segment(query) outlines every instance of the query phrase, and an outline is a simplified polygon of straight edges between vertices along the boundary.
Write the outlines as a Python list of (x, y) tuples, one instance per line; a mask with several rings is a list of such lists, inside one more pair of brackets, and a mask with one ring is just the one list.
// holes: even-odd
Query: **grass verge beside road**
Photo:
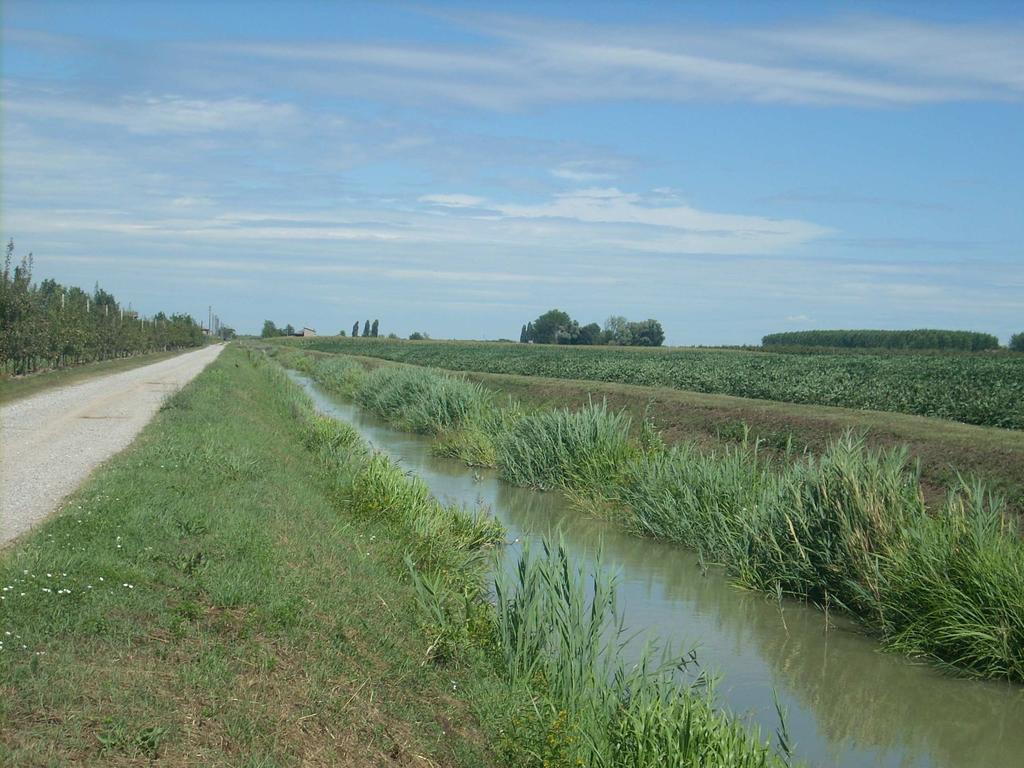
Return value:
[(473, 668), (439, 668), (425, 663), (412, 588), (397, 578), (408, 542), (390, 538), (384, 525), (339, 514), (337, 485), (309, 454), (298, 422), (273, 397), (269, 381), (236, 349), (230, 349), (165, 407), (129, 449), (101, 469), (68, 503), (65, 509), (1, 556), (0, 575), (0, 765), (117, 764), (158, 757), (167, 765), (491, 765), (485, 738), (462, 693), (471, 683), (484, 701), (489, 678)]

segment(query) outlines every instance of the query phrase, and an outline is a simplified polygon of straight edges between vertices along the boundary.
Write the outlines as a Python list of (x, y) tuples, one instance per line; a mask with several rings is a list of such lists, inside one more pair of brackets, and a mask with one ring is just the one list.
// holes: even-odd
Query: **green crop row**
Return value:
[(1024, 356), (1006, 355), (858, 354), (800, 355), (731, 350), (645, 350), (472, 342), (409, 342), (381, 339), (318, 338), (304, 344), (314, 350), (369, 356), (444, 369), (614, 382), (795, 403), (887, 411), (934, 417), (986, 426), (1024, 430)]

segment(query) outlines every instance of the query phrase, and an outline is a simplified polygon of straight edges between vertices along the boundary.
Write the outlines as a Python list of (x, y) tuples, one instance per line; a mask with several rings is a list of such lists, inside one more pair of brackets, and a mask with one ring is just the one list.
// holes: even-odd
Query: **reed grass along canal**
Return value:
[(307, 390), (323, 413), (353, 424), (372, 445), (421, 477), (442, 502), (485, 507), (505, 525), (513, 542), (561, 535), (573, 556), (592, 564), (601, 549), (603, 566), (620, 572), (619, 593), (631, 630), (654, 634), (678, 650), (695, 648), (701, 669), (717, 676), (719, 701), (738, 714), (747, 715), (768, 734), (777, 727), (773, 689), (784, 707), (797, 758), (814, 765), (944, 768), (993, 768), (1016, 765), (1024, 751), (1024, 690), (1014, 684), (967, 680), (946, 675), (935, 668), (880, 651), (876, 642), (843, 620), (790, 600), (781, 605), (763, 595), (734, 588), (715, 568), (705, 571), (696, 555), (677, 545), (629, 535), (614, 525), (576, 513), (559, 493), (541, 492), (504, 483), (493, 471), (467, 468), (461, 462), (434, 456), (429, 437), (400, 431), (348, 401), (329, 393), (295, 370), (288, 373)]

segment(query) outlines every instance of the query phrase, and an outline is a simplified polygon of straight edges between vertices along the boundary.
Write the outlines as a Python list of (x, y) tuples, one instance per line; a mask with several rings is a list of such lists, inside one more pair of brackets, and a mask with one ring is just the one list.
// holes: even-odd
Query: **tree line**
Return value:
[[(372, 323), (367, 319), (364, 324), (362, 334), (363, 337), (370, 337), (374, 338), (378, 337), (379, 327), (379, 321), (375, 319)], [(358, 319), (354, 324), (352, 330), (352, 337), (360, 337)], [(344, 335), (343, 331), (340, 335)]]
[(0, 372), (19, 375), (47, 368), (55, 368), (149, 352), (201, 346), (204, 336), (202, 327), (186, 314), (167, 315), (162, 312), (148, 319), (118, 303), (113, 295), (96, 286), (91, 293), (77, 287), (63, 285), (52, 279), (33, 284), (33, 259), (31, 253), (15, 262), (14, 244), (11, 240), (7, 246), (0, 283)]
[[(280, 327), (270, 320), (265, 320), (261, 333), (261, 338), (266, 338), (297, 335), (296, 329), (290, 324)], [(360, 324), (358, 320), (352, 325), (351, 336), (355, 338), (361, 337), (376, 338), (379, 334), (379, 320), (375, 319), (371, 322), (368, 318), (364, 323), (360, 334)], [(343, 337), (348, 336), (347, 332), (343, 329), (336, 334)], [(397, 338), (396, 334), (390, 334), (388, 338)]]
[(297, 333), (295, 329), (290, 323), (282, 327), (278, 327), (272, 320), (265, 320), (261, 331), (261, 338), (269, 338), (287, 336), (293, 336)]
[(795, 346), (849, 348), (874, 348), (916, 350), (942, 350), (981, 351), (998, 349), (1000, 345), (996, 336), (984, 333), (952, 330), (918, 329), (914, 330), (816, 330), (784, 332), (766, 335), (762, 339), (762, 346)]
[(562, 310), (552, 309), (521, 327), (520, 343), (533, 343), (583, 345), (660, 346), (664, 343), (665, 336), (661, 323), (654, 319), (630, 321), (621, 316), (611, 316), (606, 320), (603, 328), (596, 323), (582, 325)]

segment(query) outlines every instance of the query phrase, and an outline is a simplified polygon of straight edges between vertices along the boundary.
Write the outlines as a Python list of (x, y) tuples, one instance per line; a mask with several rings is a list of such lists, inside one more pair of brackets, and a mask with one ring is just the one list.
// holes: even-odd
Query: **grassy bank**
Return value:
[(394, 536), (395, 523), (343, 512), (338, 494), (351, 475), (325, 469), (316, 456), (338, 450), (353, 437), (323, 428), (316, 434), (296, 419), (282, 389), (250, 365), (243, 353), (232, 348), (167, 406), (132, 447), (108, 464), (71, 499), (63, 511), (2, 556), (0, 563), (0, 761), (4, 765), (125, 764), (158, 757), (169, 765), (388, 765), (414, 763), (475, 766), (493, 762), (487, 739), (462, 692), (473, 684), (484, 701), (489, 678), (470, 668), (439, 669), (425, 664), (413, 589), (398, 578), (410, 540)]
[(495, 394), (474, 384), (426, 370), (381, 367), (366, 373), (355, 360), (341, 358), (311, 359), (293, 351), (283, 354), (327, 386), (349, 394), (398, 424), (409, 423), (414, 412), (420, 431), (438, 434), (440, 452), (496, 467), (512, 482), (543, 488), (561, 488), (639, 533), (677, 541), (697, 549), (708, 559), (725, 565), (741, 584), (777, 595), (788, 595), (850, 612), (892, 649), (930, 659), (970, 675), (1024, 680), (1024, 546), (1000, 499), (982, 486), (960, 482), (939, 505), (926, 506), (918, 473), (901, 448), (873, 450), (851, 435), (832, 441), (819, 456), (795, 453), (782, 462), (762, 455), (756, 442), (709, 454), (684, 445), (667, 448), (648, 424), (632, 430), (628, 416), (596, 404), (577, 410), (540, 410), (524, 413), (517, 407), (497, 408)]
[(23, 376), (0, 378), (0, 405), (52, 389), (79, 383), (105, 375), (126, 371), (177, 356), (189, 350), (177, 350), (173, 351), (143, 354), (130, 357), (85, 364), (35, 373)]
[[(580, 589), (558, 590), (537, 562), (520, 564), (532, 591), (506, 585), (500, 613), (485, 599), (489, 555), (501, 531), (491, 519), (436, 503), (422, 483), (364, 446), (350, 427), (315, 415), (308, 398), (277, 369), (232, 347), (163, 409), (129, 449), (114, 459), (70, 499), (64, 510), (1, 555), (0, 574), (0, 763), (16, 765), (161, 763), (247, 765), (410, 765), (483, 766), (657, 765), (682, 742), (706, 757), (704, 766), (775, 766), (782, 762), (736, 721), (715, 710), (705, 694), (672, 684), (660, 670), (628, 676), (634, 702), (623, 711), (612, 679), (581, 677), (573, 699), (557, 684), (559, 620), (592, 605)], [(510, 664), (514, 638), (542, 651), (527, 674)], [(608, 666), (618, 663), (595, 635), (571, 647), (597, 649)], [(528, 628), (511, 626), (515, 616), (533, 616)], [(606, 703), (581, 712), (576, 700)], [(608, 616), (601, 600), (592, 615)]]
[(302, 343), (307, 349), (363, 355), (445, 369), (610, 382), (659, 387), (764, 400), (913, 414), (1001, 428), (1024, 429), (1024, 356), (1009, 354), (849, 353), (804, 355), (742, 350), (582, 347), (475, 342), (412, 342), (382, 339), (316, 338)]

